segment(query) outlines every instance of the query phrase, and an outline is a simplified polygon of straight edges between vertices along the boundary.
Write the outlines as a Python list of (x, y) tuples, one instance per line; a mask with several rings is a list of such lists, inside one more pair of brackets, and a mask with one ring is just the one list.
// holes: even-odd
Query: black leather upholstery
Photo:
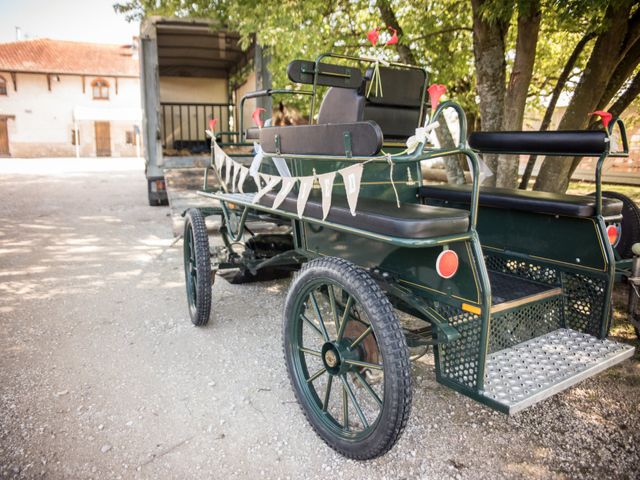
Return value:
[[(463, 233), (467, 231), (469, 222), (468, 214), (466, 210), (403, 203), (400, 208), (393, 202), (364, 198), (358, 199), (357, 215), (352, 217), (345, 197), (334, 195), (332, 199), (332, 205), (326, 221), (376, 233), (403, 238), (419, 239)], [(322, 219), (321, 193), (313, 192), (308, 201), (303, 215), (313, 218)], [(293, 213), (297, 212), (297, 195), (291, 193), (278, 208)], [(260, 199), (259, 204), (272, 207), (277, 192), (269, 192)]]
[(359, 94), (357, 90), (332, 87), (326, 93), (321, 105), (318, 116), (318, 124), (357, 122), (363, 120), (363, 113), (365, 101), (364, 97)]
[[(595, 215), (595, 198), (591, 196), (584, 196), (555, 194), (544, 192), (517, 190), (490, 187), (481, 187), (479, 199), (479, 206), (519, 210), (533, 212), (578, 217), (591, 217)], [(420, 188), (420, 196), (426, 200), (431, 199), (444, 200), (456, 204), (469, 204), (471, 196), (471, 185), (428, 185)], [(622, 201), (610, 198), (603, 198), (603, 216), (611, 216), (620, 215), (622, 210)]]
[[(423, 90), (425, 83), (425, 72), (418, 70), (380, 67), (379, 71), (382, 87), (382, 96), (376, 96), (373, 88), (365, 103), (362, 120), (374, 120), (380, 127), (386, 140), (404, 140), (414, 134), (421, 121), (419, 117)], [(364, 77), (369, 80), (373, 73), (373, 69), (368, 69)], [(368, 81), (359, 92), (363, 95), (367, 93), (368, 87)]]
[[(421, 104), (423, 91), (426, 81), (425, 72), (421, 70), (392, 68), (380, 66), (379, 70), (382, 89), (382, 96), (375, 96), (375, 88), (371, 88), (371, 94), (367, 99), (371, 104), (389, 106), (402, 107), (419, 108)], [(370, 68), (365, 72), (366, 83), (360, 93), (366, 94), (369, 86), (369, 81), (372, 77), (374, 69)]]
[(260, 130), (260, 141), (263, 151), (270, 153), (277, 153), (275, 138), (278, 134), (280, 138), (280, 153), (308, 155), (326, 155), (345, 156), (345, 143), (344, 134), (348, 131), (351, 135), (351, 146), (353, 156), (374, 156), (382, 149), (383, 136), (379, 126), (373, 122), (355, 122), (353, 123), (308, 125), (276, 127), (265, 127)]
[(476, 132), (471, 134), (468, 141), (471, 148), (478, 151), (490, 153), (528, 153), (568, 155), (572, 154), (597, 156), (605, 152), (608, 145), (605, 131), (509, 131), (507, 132)]
[[(317, 77), (317, 85), (335, 87), (356, 89), (359, 88), (363, 81), (362, 74), (360, 70), (356, 68), (333, 64), (319, 63), (319, 69), (320, 73)], [(314, 80), (315, 61), (295, 60), (290, 62), (287, 68), (287, 73), (290, 80), (295, 83), (309, 84), (313, 84)]]
[(392, 107), (380, 105), (375, 105), (367, 102), (365, 106), (363, 118), (367, 120), (375, 121), (380, 127), (384, 135), (385, 140), (405, 140), (409, 137), (415, 134), (415, 131), (419, 124), (419, 119), (420, 109), (397, 107)]

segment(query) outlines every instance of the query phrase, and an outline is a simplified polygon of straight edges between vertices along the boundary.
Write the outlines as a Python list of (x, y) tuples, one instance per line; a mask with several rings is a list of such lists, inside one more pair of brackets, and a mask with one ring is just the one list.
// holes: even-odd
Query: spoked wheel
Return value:
[(212, 277), (208, 235), (204, 217), (199, 209), (190, 209), (186, 215), (183, 241), (184, 247), (184, 265), (187, 296), (190, 316), (192, 323), (198, 326), (206, 325), (209, 319), (211, 307), (211, 299)]
[(398, 320), (390, 303), (384, 293), (367, 272), (342, 259), (327, 257), (307, 262), (293, 281), (286, 300), (283, 343), (288, 372), (296, 397), (313, 429), (329, 446), (345, 456), (361, 460), (374, 458), (387, 452), (398, 440), (407, 422), (411, 405), (411, 379), (407, 345)]

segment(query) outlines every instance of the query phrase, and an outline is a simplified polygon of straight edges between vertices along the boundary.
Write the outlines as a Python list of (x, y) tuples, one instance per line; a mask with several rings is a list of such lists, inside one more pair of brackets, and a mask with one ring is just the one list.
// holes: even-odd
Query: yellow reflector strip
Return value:
[(464, 303), (462, 305), (462, 310), (478, 315), (482, 314), (481, 313), (481, 308)]

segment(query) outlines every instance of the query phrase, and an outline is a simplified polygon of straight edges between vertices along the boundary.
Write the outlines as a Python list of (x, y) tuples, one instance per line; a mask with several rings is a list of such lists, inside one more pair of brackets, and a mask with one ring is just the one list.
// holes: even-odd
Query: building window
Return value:
[(2, 95), (6, 96), (7, 94), (7, 83), (4, 77), (0, 76), (0, 95)]
[(73, 129), (71, 131), (71, 141), (72, 145), (80, 145), (80, 135), (79, 130)]
[(136, 136), (135, 131), (131, 130), (133, 131), (126, 131), (126, 144), (129, 145), (135, 145), (137, 144), (137, 140)]
[(97, 79), (92, 82), (93, 99), (102, 100), (109, 100), (109, 84), (106, 80), (102, 79)]

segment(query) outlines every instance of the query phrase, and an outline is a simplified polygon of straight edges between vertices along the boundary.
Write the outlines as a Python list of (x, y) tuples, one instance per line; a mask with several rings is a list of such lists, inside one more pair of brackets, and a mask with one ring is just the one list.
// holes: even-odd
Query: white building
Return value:
[(106, 45), (41, 39), (0, 44), (0, 156), (29, 157), (52, 156), (140, 156), (140, 130), (141, 114), (138, 58), (134, 47), (130, 45)]

